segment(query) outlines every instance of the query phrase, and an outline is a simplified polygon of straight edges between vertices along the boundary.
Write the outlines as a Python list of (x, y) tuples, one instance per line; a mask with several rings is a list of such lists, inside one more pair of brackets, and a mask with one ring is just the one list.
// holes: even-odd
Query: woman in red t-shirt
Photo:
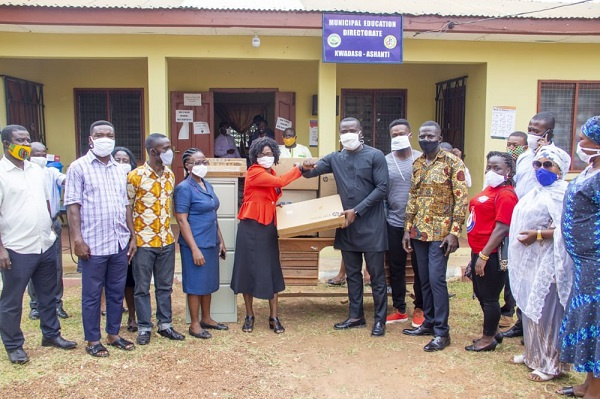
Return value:
[(518, 199), (513, 187), (512, 177), (515, 172), (514, 160), (508, 153), (493, 151), (487, 154), (486, 179), (486, 185), (481, 193), (472, 198), (469, 204), (470, 215), (467, 221), (467, 238), (472, 251), (471, 263), (473, 274), (473, 286), (475, 294), (479, 300), (484, 315), (482, 336), (464, 349), (468, 351), (493, 351), (501, 340), (501, 336), (497, 335), (501, 311), (499, 300), (499, 296), (505, 284), (506, 272), (500, 270), (498, 254), (498, 247), (504, 237), (508, 235), (510, 223), (513, 211)]
[(247, 172), (244, 190), (243, 203), (238, 215), (240, 221), (237, 232), (234, 263), (231, 285), (234, 294), (243, 293), (246, 315), (242, 330), (246, 332), (252, 332), (254, 325), (253, 301), (254, 297), (269, 300), (270, 311), (269, 326), (276, 333), (283, 333), (285, 330), (278, 317), (277, 309), (278, 293), (285, 289), (284, 281), (280, 263), (278, 240), (276, 225), (276, 203), (281, 194), (281, 188), (301, 177), (301, 167), (296, 167), (278, 177), (271, 167), (278, 162), (280, 153), (277, 142), (268, 137), (254, 139), (249, 151), (251, 165)]

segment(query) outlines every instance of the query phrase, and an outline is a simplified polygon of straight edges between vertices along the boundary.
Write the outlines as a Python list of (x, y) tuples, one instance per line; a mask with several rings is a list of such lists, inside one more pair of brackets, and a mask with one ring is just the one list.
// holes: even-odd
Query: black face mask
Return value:
[(438, 141), (419, 140), (419, 144), (422, 150), (425, 154), (430, 154), (436, 152), (439, 146), (439, 141)]

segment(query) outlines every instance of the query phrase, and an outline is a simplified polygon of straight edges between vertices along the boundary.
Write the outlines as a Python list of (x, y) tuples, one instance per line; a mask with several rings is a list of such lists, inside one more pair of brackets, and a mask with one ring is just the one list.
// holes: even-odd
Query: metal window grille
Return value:
[(45, 129), (44, 103), (43, 92), (43, 84), (3, 75), (5, 90), (5, 97), (7, 109), (7, 124), (17, 124), (25, 127), (30, 134), (31, 140), (41, 142), (46, 144)]
[(84, 155), (89, 148), (88, 141), (90, 125), (97, 120), (105, 120), (111, 122), (115, 127), (116, 145), (130, 148), (139, 164), (144, 158), (143, 144), (144, 136), (143, 89), (75, 89), (76, 121), (79, 156)]
[(405, 118), (406, 112), (406, 90), (342, 90), (342, 118), (349, 117), (356, 117), (361, 123), (365, 144), (378, 148), (386, 154), (390, 152), (390, 143), (389, 124), (394, 120), (400, 118)]
[(436, 120), (441, 128), (441, 133), (443, 140), (451, 144), (453, 147), (458, 148), (464, 153), (465, 110), (466, 94), (466, 82), (467, 76), (461, 77), (436, 83)]

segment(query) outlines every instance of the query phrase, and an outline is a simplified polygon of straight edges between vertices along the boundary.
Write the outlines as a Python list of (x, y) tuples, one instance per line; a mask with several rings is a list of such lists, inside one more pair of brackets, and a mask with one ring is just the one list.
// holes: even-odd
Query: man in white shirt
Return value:
[(219, 125), (219, 136), (215, 140), (215, 149), (214, 151), (215, 157), (222, 158), (239, 158), (241, 157), (235, 143), (234, 138), (230, 134), (231, 129), (229, 123), (225, 122), (221, 122)]
[(312, 158), (312, 155), (308, 147), (297, 143), (297, 137), (294, 129), (290, 128), (286, 128), (283, 134), (283, 139), (284, 145), (279, 145), (280, 153), (281, 151), (280, 158)]
[[(63, 309), (63, 272), (62, 249), (62, 242), (61, 238), (62, 228), (61, 222), (58, 217), (60, 209), (60, 193), (59, 188), (64, 187), (66, 176), (57, 169), (53, 167), (46, 167), (47, 161), (47, 150), (44, 144), (37, 142), (32, 142), (31, 147), (30, 162), (34, 163), (42, 167), (45, 179), (46, 190), (49, 194), (50, 209), (52, 220), (52, 227), (57, 237), (54, 246), (57, 256), (57, 281), (56, 312), (59, 317), (65, 319), (69, 317), (68, 313)], [(28, 291), (30, 298), (30, 311), (29, 318), (33, 320), (39, 319), (39, 312), (37, 306), (37, 296), (32, 281), (28, 286)]]
[(3, 283), (3, 290), (0, 296), (0, 335), (11, 362), (21, 364), (28, 362), (29, 358), (23, 349), (24, 337), (20, 325), (22, 310), (22, 299), (28, 282), (32, 280), (39, 299), (40, 326), (43, 335), (42, 346), (52, 346), (64, 349), (71, 349), (77, 346), (75, 342), (65, 340), (60, 334), (60, 325), (56, 312), (57, 277), (56, 272), (56, 253), (53, 246), (56, 237), (53, 231), (48, 202), (49, 196), (45, 188), (43, 171), (40, 167), (28, 161), (31, 149), (30, 144), (30, 135), (24, 127), (17, 125), (9, 125), (2, 130), (1, 137), (5, 156), (0, 161), (0, 271)]

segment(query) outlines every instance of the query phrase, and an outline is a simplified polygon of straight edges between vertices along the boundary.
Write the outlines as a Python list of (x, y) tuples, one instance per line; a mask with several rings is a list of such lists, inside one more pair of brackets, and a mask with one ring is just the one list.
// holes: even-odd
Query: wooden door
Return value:
[[(292, 127), (297, 130), (295, 119), (295, 92), (275, 92), (275, 125), (278, 117), (284, 118), (292, 122)], [(283, 144), (282, 137), (284, 131), (274, 128), (275, 136), (276, 141), (280, 144)]]
[[(184, 178), (184, 173), (182, 161), (182, 156), (185, 150), (193, 147), (202, 150), (206, 157), (214, 157), (214, 149), (215, 127), (213, 126), (214, 114), (213, 92), (171, 92), (170, 99), (170, 137), (175, 155), (173, 162), (172, 168), (175, 174), (177, 184)], [(198, 127), (194, 129), (194, 123), (190, 122), (177, 122), (177, 110), (182, 110), (193, 111), (193, 122), (207, 122), (209, 129), (209, 133)], [(195, 106), (185, 105), (184, 94), (201, 94), (201, 105)], [(182, 126), (187, 123), (187, 127)]]

